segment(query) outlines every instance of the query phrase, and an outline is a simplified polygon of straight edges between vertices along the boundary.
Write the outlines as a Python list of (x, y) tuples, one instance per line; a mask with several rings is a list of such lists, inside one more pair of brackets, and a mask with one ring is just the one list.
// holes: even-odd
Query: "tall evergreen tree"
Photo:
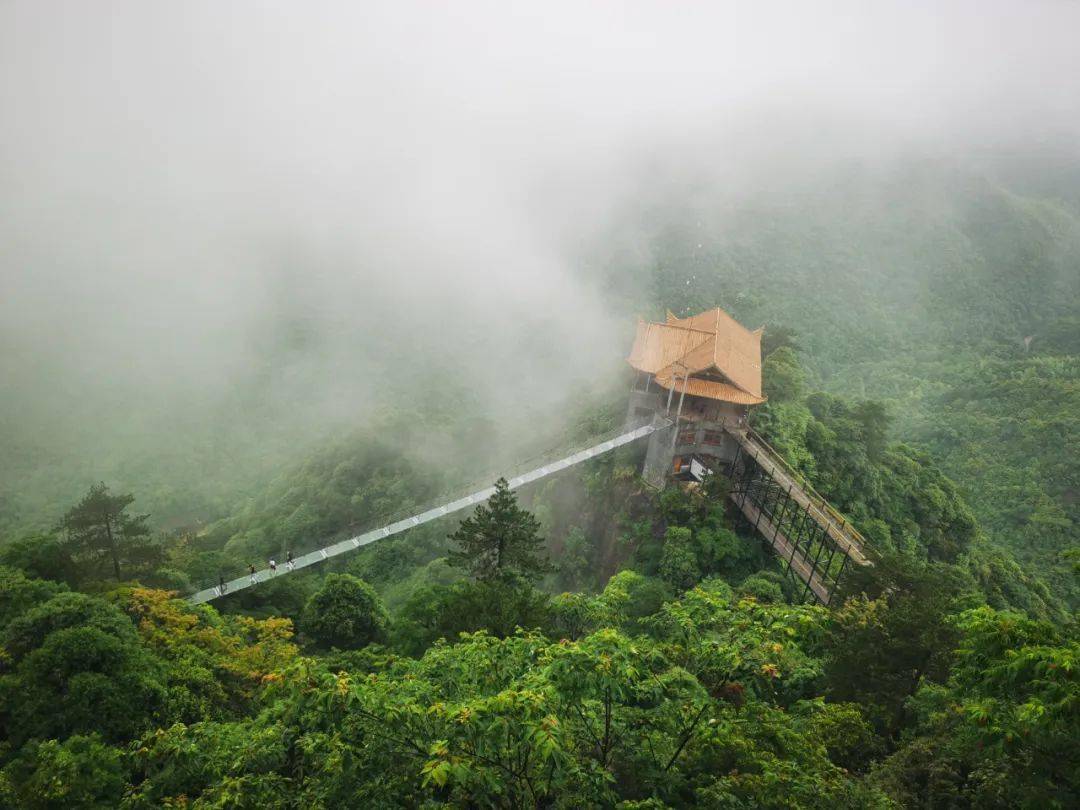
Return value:
[(127, 513), (127, 507), (135, 500), (132, 494), (112, 495), (103, 482), (91, 487), (86, 496), (66, 513), (61, 524), (74, 558), (100, 564), (110, 564), (116, 581), (122, 580), (122, 566), (150, 567), (160, 560), (160, 548), (150, 540), (151, 529), (145, 524), (149, 515), (132, 515)]
[(464, 521), (449, 538), (459, 547), (449, 553), (450, 562), (480, 581), (491, 581), (505, 578), (516, 574), (528, 580), (535, 580), (550, 570), (539, 532), (540, 522), (529, 512), (519, 507), (516, 498), (505, 479), (501, 478), (495, 484), (495, 492), (487, 502), (477, 507), (473, 515)]

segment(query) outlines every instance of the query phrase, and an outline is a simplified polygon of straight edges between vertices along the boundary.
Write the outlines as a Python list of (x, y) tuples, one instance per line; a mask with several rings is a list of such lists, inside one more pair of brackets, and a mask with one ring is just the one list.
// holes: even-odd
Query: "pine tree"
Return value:
[(495, 492), (487, 502), (477, 507), (473, 515), (464, 521), (450, 538), (458, 547), (449, 553), (450, 562), (480, 581), (491, 581), (509, 578), (515, 575), (534, 581), (551, 569), (543, 549), (544, 540), (539, 535), (540, 523), (532, 514), (518, 506), (516, 497), (505, 479), (501, 478), (495, 483)]
[(125, 510), (134, 500), (133, 494), (111, 495), (104, 482), (91, 487), (87, 495), (64, 516), (61, 526), (66, 532), (68, 545), (75, 560), (87, 560), (93, 563), (110, 563), (116, 581), (122, 580), (122, 564), (140, 567), (151, 567), (160, 560), (160, 548), (150, 540), (150, 529), (146, 524), (149, 515), (129, 515)]

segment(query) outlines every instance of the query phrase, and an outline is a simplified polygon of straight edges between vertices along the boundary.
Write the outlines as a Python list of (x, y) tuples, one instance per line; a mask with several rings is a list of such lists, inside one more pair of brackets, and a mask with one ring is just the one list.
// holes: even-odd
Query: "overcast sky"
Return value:
[(579, 270), (583, 249), (605, 233), (629, 197), (641, 193), (642, 166), (680, 167), (713, 144), (705, 171), (719, 182), (758, 181), (762, 164), (796, 166), (825, 157), (878, 159), (901, 150), (953, 150), (1074, 138), (1080, 118), (1080, 2), (739, 3), (292, 2), (3, 2), (0, 8), (0, 325), (9, 406), (13, 387), (43, 397), (43, 415), (130, 386), (194, 386), (222, 392), (275, 349), (277, 315), (302, 312), (320, 335), (299, 376), (339, 402), (364, 403), (378, 382), (387, 334), (415, 353), (454, 358), (481, 383), (588, 378), (625, 351), (623, 325)]

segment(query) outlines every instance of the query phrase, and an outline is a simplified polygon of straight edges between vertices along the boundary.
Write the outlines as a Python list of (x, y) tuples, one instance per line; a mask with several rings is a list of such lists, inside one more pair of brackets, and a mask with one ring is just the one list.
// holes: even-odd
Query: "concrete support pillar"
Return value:
[(642, 474), (646, 482), (657, 489), (662, 489), (671, 470), (673, 454), (672, 447), (673, 435), (676, 431), (674, 424), (654, 432), (650, 438), (645, 463)]

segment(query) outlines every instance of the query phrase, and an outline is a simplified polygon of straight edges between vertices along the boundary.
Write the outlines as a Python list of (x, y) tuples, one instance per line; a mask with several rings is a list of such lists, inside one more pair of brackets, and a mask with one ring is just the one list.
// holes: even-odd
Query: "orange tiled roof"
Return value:
[[(741, 404), (756, 404), (765, 401), (761, 387), (761, 357), (760, 340), (763, 329), (747, 330), (719, 307), (681, 320), (669, 312), (666, 323), (662, 324), (639, 321), (634, 344), (628, 362), (636, 369), (653, 375), (661, 387), (670, 388), (674, 379), (680, 392), (684, 388), (683, 378), (688, 375), (686, 393)], [(722, 376), (724, 380), (702, 379), (703, 374)]]
[(702, 379), (691, 376), (684, 380), (680, 370), (673, 380), (671, 374), (665, 371), (654, 377), (654, 382), (666, 389), (671, 389), (674, 385), (674, 389), (678, 394), (684, 390), (688, 395), (710, 398), (738, 404), (753, 405), (766, 401), (765, 396), (757, 396), (744, 391), (728, 383)]

